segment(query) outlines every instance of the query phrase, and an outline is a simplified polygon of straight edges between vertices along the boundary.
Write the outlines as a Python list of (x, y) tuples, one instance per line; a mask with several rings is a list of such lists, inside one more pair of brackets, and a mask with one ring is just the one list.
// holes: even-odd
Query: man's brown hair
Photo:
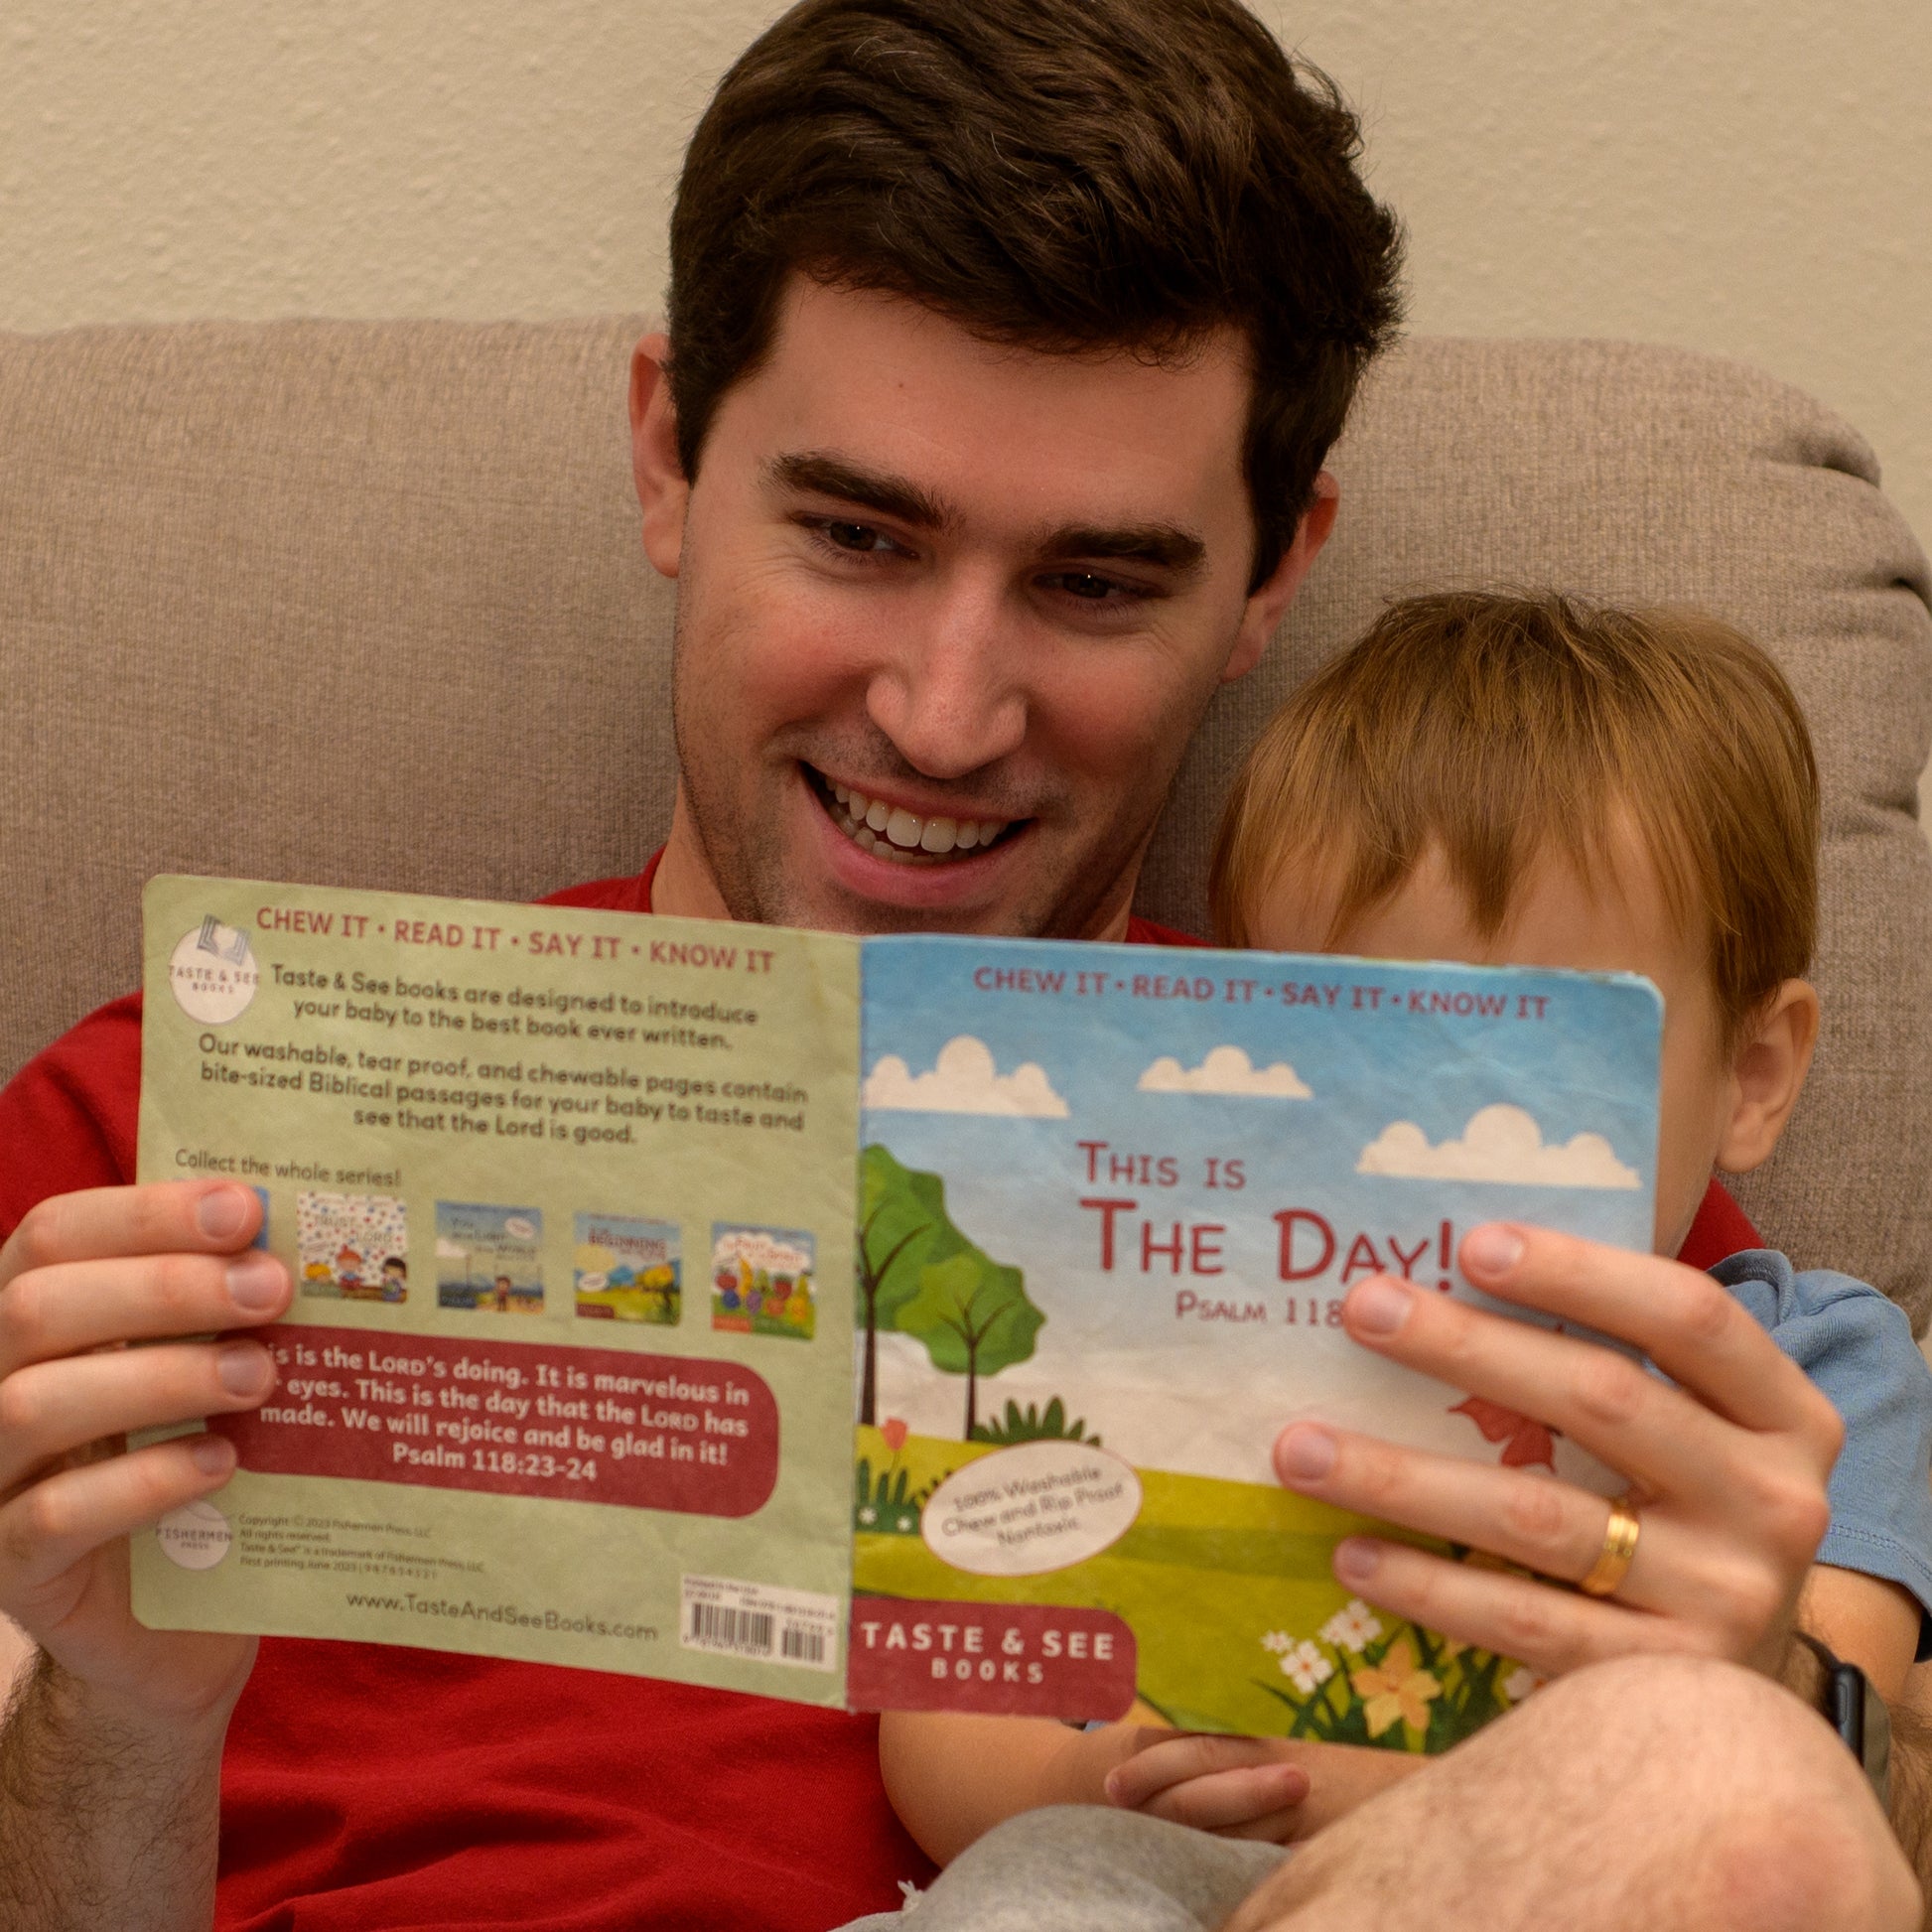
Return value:
[(1607, 876), (1620, 826), (1634, 828), (1682, 932), (1706, 939), (1710, 976), (1730, 1040), (1784, 981), (1806, 972), (1815, 942), (1819, 798), (1812, 745), (1797, 700), (1770, 657), (1740, 633), (1711, 617), (1679, 611), (1624, 612), (1558, 595), (1449, 593), (1393, 604), (1361, 639), (1290, 697), (1254, 746), (1225, 806), (1209, 884), (1216, 928), (1225, 944), (1251, 944), (1254, 910), (1289, 866), (1306, 866), (1335, 894), (1327, 944), (1400, 888), (1427, 854), (1438, 849), (1485, 938), (1499, 934), (1530, 866), (1554, 849), (1591, 880)]
[(1173, 359), (1222, 326), (1245, 338), (1254, 376), (1244, 463), (1256, 526), (1255, 584), (1269, 576), (1308, 505), (1322, 458), (1339, 433), (1363, 366), (1395, 330), (1399, 229), (1355, 174), (1360, 127), (1325, 76), (1296, 65), (1238, 0), (802, 0), (745, 52), (720, 85), (687, 150), (671, 227), (669, 382), (684, 473), (695, 478), (706, 432), (722, 394), (767, 354), (788, 278), (904, 295), (986, 340), (1053, 352), (1121, 351)]

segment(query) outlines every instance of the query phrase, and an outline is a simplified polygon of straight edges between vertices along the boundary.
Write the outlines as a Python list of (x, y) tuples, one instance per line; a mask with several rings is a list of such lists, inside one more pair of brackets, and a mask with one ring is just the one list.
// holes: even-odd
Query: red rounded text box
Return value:
[(280, 1386), (259, 1411), (213, 1418), (209, 1426), (235, 1442), (241, 1466), (254, 1471), (341, 1477), (594, 1502), (726, 1517), (749, 1516), (769, 1498), (779, 1466), (779, 1417), (771, 1389), (754, 1372), (735, 1363), (567, 1346), (438, 1338), (307, 1325), (272, 1327), (261, 1332), (279, 1364)]
[(888, 1598), (855, 1594), (852, 1600), (847, 1703), (854, 1710), (949, 1710), (1080, 1720), (1117, 1719), (1126, 1714), (1135, 1697), (1137, 1648), (1132, 1629), (1121, 1617), (1103, 1610), (1033, 1604)]

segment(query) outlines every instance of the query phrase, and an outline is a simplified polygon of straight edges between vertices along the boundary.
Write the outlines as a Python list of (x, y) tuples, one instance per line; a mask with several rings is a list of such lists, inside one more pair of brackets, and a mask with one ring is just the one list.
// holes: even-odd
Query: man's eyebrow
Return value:
[(767, 467), (767, 476), (778, 487), (827, 496), (869, 508), (913, 527), (943, 530), (956, 520), (947, 505), (929, 491), (908, 480), (865, 470), (840, 458), (820, 453), (793, 453), (774, 458)]
[(1070, 526), (1053, 531), (1040, 547), (1043, 555), (1148, 563), (1182, 578), (1197, 574), (1205, 561), (1205, 544), (1199, 536), (1177, 525), (1150, 524), (1112, 527)]
[[(956, 515), (942, 499), (908, 480), (865, 469), (827, 453), (809, 452), (780, 455), (767, 465), (767, 475), (777, 487), (822, 495), (874, 510), (915, 528), (942, 530), (956, 525)], [(1177, 525), (1154, 523), (1115, 526), (1069, 525), (1048, 532), (1035, 548), (1044, 556), (1145, 563), (1184, 579), (1198, 574), (1205, 560), (1205, 544), (1199, 536)]]

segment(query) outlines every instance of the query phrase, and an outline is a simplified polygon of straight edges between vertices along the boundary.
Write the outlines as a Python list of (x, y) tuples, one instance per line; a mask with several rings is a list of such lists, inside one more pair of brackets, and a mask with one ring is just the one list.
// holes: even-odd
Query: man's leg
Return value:
[(1859, 1766), (1824, 1722), (1766, 1679), (1728, 1665), (1679, 1658), (1626, 1659), (1565, 1677), (1427, 1771), (1386, 1791), (1312, 1840), (1260, 1885), (1227, 1923), (1228, 1932), (1913, 1932), (1922, 1922), (1918, 1888)]

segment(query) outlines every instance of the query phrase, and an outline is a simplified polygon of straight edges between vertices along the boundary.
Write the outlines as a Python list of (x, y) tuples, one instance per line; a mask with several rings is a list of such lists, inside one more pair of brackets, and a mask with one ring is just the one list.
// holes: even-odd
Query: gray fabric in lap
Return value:
[(880, 1913), (852, 1922), (841, 1932), (1212, 1932), (1287, 1855), (1278, 1847), (1228, 1840), (1145, 1816), (1098, 1807), (1059, 1807), (1023, 1813), (989, 1833), (959, 1857), (908, 1912)]

